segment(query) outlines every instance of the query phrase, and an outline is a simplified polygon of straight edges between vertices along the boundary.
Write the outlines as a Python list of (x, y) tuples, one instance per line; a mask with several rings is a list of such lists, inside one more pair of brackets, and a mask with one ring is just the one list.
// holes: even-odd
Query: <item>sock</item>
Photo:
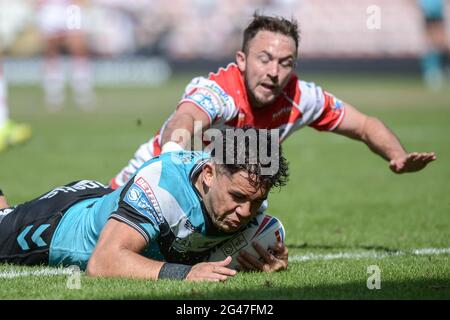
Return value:
[(44, 79), (43, 84), (46, 97), (46, 102), (50, 105), (61, 105), (64, 101), (64, 88), (65, 86), (63, 64), (58, 57), (54, 59), (48, 59), (45, 61), (44, 72)]
[(429, 88), (433, 90), (437, 90), (441, 88), (443, 84), (444, 77), (443, 66), (443, 57), (442, 53), (436, 50), (429, 50), (423, 57), (421, 62), (423, 78), (426, 84)]
[(76, 102), (80, 105), (85, 105), (91, 103), (92, 97), (92, 83), (90, 65), (88, 59), (85, 57), (74, 57), (72, 60), (72, 72), (71, 85)]

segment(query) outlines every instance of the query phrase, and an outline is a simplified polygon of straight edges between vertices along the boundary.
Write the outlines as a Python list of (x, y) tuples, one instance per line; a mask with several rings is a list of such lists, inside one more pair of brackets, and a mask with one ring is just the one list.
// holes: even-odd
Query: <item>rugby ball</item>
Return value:
[(224, 260), (228, 256), (233, 257), (232, 262), (227, 266), (230, 268), (236, 268), (239, 264), (236, 258), (241, 250), (245, 250), (250, 254), (259, 259), (262, 259), (253, 246), (252, 242), (257, 242), (266, 249), (277, 244), (279, 242), (284, 243), (285, 233), (283, 225), (277, 218), (264, 214), (260, 214), (250, 221), (244, 230), (240, 231), (230, 239), (223, 243), (217, 246), (211, 254), (208, 260), (211, 262)]

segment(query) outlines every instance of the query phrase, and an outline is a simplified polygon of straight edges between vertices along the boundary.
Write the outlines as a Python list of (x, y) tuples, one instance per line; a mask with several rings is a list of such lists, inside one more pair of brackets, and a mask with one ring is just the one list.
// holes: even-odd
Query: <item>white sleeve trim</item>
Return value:
[(141, 227), (127, 219), (117, 214), (112, 214), (110, 217), (118, 220), (128, 225), (140, 233), (144, 238), (148, 245), (149, 242), (150, 244), (150, 240), (147, 234)]
[(345, 107), (343, 107), (341, 114), (339, 117), (339, 118), (336, 122), (329, 130), (330, 131), (334, 131), (337, 127), (342, 121), (345, 113)]
[(210, 115), (207, 111), (205, 111), (203, 107), (198, 104), (198, 103), (191, 99), (187, 98), (183, 98), (178, 104), (177, 109), (181, 104), (186, 103), (190, 103), (194, 105), (201, 111), (205, 114), (206, 114), (209, 120), (209, 124), (212, 125), (213, 121)]

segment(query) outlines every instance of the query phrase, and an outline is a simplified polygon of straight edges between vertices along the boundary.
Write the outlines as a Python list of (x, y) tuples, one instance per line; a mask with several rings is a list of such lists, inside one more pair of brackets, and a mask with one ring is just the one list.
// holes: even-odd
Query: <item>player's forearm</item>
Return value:
[(149, 259), (130, 250), (126, 249), (120, 249), (120, 250), (97, 252), (94, 253), (89, 261), (86, 272), (88, 276), (99, 277), (116, 277), (127, 278), (150, 279), (157, 280), (161, 268), (164, 262)]
[(374, 117), (367, 117), (367, 118), (364, 124), (363, 131), (361, 136), (361, 140), (366, 143), (369, 148), (375, 153), (379, 155), (388, 161), (405, 155), (406, 151), (399, 140), (393, 132), (389, 128), (385, 126), (383, 122), (378, 119)]
[(175, 114), (173, 118), (169, 121), (164, 129), (162, 139), (161, 146), (170, 141), (178, 143), (181, 147), (186, 148), (190, 146), (191, 140), (194, 133), (194, 123), (195, 119), (189, 114)]

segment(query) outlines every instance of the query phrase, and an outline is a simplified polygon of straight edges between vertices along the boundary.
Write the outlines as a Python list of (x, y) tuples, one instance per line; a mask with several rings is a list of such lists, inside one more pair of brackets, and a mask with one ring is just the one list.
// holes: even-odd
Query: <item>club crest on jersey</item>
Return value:
[(133, 184), (128, 191), (124, 199), (126, 203), (127, 203), (140, 213), (147, 217), (149, 217), (155, 225), (159, 225), (164, 222), (159, 204), (150, 186), (146, 180), (141, 177), (139, 177)]

